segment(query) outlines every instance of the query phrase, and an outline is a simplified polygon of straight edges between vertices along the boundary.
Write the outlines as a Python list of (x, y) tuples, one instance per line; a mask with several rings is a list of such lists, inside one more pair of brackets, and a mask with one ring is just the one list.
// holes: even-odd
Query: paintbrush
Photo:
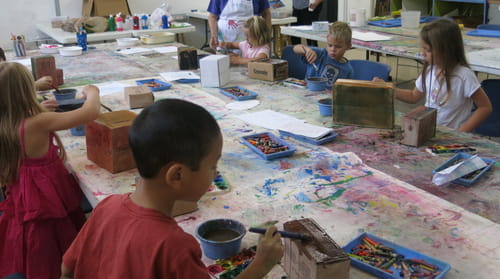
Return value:
[(107, 110), (107, 111), (112, 112), (112, 109), (105, 105), (101, 103), (100, 106)]
[[(316, 72), (320, 71), (319, 70), (318, 66), (314, 63), (309, 63), (312, 65)], [(305, 57), (307, 53), (307, 52), (306, 48), (303, 46), (302, 46), (304, 53)]]
[[(291, 232), (283, 231), (279, 231), (278, 229), (277, 233), (278, 233), (282, 236), (280, 237), (289, 238), (303, 240), (308, 240), (309, 238), (309, 236), (303, 234)], [(250, 229), (249, 227), (249, 232), (259, 233), (260, 234), (264, 234), (266, 231), (266, 229), (260, 228), (251, 227)]]
[(51, 88), (55, 89), (56, 93), (61, 94), (61, 92), (58, 88), (58, 87), (53, 84), (49, 85), (51, 86)]

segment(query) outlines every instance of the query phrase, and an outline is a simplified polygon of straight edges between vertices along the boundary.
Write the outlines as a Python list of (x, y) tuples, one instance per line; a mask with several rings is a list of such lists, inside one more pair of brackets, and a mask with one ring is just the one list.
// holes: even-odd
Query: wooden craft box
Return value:
[(124, 93), (125, 99), (128, 105), (132, 109), (139, 108), (143, 108), (153, 103), (154, 101), (154, 97), (152, 91), (145, 84), (140, 86), (132, 86), (124, 88)]
[(394, 105), (393, 88), (392, 83), (342, 79), (338, 79), (335, 83), (333, 94), (334, 104), (334, 108), (333, 121), (339, 124), (381, 128), (393, 128), (395, 119), (394, 112)]
[(91, 122), (86, 125), (86, 135), (87, 157), (96, 164), (112, 173), (115, 173), (135, 168), (135, 163), (128, 141), (128, 131), (136, 115), (132, 111), (115, 111), (101, 114), (95, 121)]
[(401, 143), (407, 145), (418, 147), (422, 145), (429, 139), (435, 136), (436, 130), (437, 110), (433, 108), (429, 108), (424, 106), (420, 106), (407, 113), (403, 116), (401, 125), (403, 132), (403, 137)]
[(182, 70), (199, 69), (199, 65), (197, 53), (197, 49), (193, 47), (178, 47), (178, 48), (177, 52), (178, 56), (179, 69)]
[(248, 77), (256, 79), (270, 81), (283, 80), (288, 78), (288, 64), (287, 60), (277, 59), (270, 59), (266, 58), (266, 59), (255, 60), (248, 63)]
[(295, 220), (284, 223), (284, 229), (287, 231), (304, 234), (310, 237), (310, 240), (299, 240), (288, 238), (284, 238), (285, 244), (284, 267), (288, 279), (321, 279), (325, 278), (348, 279), (349, 277), (350, 261), (349, 257), (337, 243), (332, 239), (326, 233), (314, 220), (307, 218), (305, 219)]

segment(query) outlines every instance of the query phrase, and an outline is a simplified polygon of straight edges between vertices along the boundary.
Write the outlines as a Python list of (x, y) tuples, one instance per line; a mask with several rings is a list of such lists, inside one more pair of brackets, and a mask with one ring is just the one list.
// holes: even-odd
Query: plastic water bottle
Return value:
[(139, 30), (140, 28), (139, 17), (135, 14), (134, 13), (133, 20), (133, 30)]
[(108, 23), (109, 27), (109, 31), (115, 31), (116, 29), (115, 20), (113, 15), (110, 15), (109, 18)]
[(148, 29), (148, 17), (145, 13), (143, 16), (142, 14), (141, 21), (141, 28), (144, 29)]
[(163, 15), (162, 18), (162, 28), (165, 29), (169, 28), (169, 24), (167, 15)]

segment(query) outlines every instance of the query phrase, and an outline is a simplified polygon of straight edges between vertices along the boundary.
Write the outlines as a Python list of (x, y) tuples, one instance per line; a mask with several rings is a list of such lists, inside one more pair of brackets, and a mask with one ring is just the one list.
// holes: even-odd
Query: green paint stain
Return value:
[(343, 193), (347, 190), (343, 188), (338, 190), (337, 190), (334, 194), (328, 197), (321, 199), (317, 200), (317, 202), (322, 203), (327, 206), (333, 206), (333, 201), (335, 200), (343, 194)]

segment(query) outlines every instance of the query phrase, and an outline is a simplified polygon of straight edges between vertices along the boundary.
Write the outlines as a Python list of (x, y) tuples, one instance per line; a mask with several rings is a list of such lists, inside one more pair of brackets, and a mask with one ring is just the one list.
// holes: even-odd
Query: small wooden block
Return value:
[(285, 231), (303, 234), (308, 236), (312, 239), (306, 240), (300, 240), (285, 238), (284, 268), (288, 279), (319, 279), (326, 278), (349, 279), (350, 258), (336, 242), (312, 219), (306, 218), (283, 223)]
[(51, 76), (53, 80), (53, 81), (57, 82), (57, 76), (56, 65), (54, 56), (48, 55), (44, 55), (46, 56), (41, 56), (31, 57), (31, 59), (32, 73), (35, 80), (37, 80), (42, 77), (45, 76)]
[(128, 132), (131, 125), (136, 116), (132, 111), (115, 111), (101, 114), (95, 121), (91, 122), (86, 125), (86, 136), (87, 158), (111, 173), (115, 173), (135, 168), (135, 163), (128, 141)]
[(179, 69), (182, 70), (198, 69), (199, 65), (197, 53), (197, 49), (192, 47), (179, 47), (177, 52), (178, 56)]
[(147, 86), (143, 85), (139, 86), (137, 86), (125, 87), (124, 92), (125, 99), (127, 103), (131, 109), (138, 108), (142, 108), (147, 106), (153, 103), (154, 101), (154, 96), (151, 90)]
[(402, 144), (419, 147), (425, 143), (429, 139), (435, 136), (436, 128), (437, 110), (433, 108), (429, 108), (424, 106), (420, 106), (407, 113), (403, 116), (402, 121), (403, 138), (401, 142)]
[(56, 83), (59, 87), (59, 85), (63, 85), (64, 83), (64, 78), (63, 69), (61, 69), (57, 68), (56, 71)]
[(394, 128), (394, 100), (392, 83), (341, 79), (338, 79), (334, 85), (333, 97), (334, 101), (334, 108), (333, 121), (340, 124), (351, 125), (356, 125), (368, 127), (385, 128)]

